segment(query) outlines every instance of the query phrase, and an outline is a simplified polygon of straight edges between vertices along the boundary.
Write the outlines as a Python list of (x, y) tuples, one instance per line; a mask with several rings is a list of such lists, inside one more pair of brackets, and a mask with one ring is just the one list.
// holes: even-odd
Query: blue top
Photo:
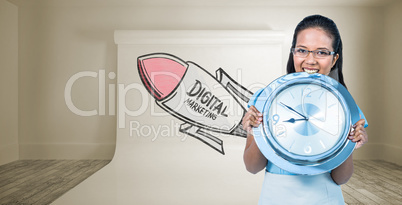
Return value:
[[(274, 174), (289, 175), (297, 175), (299, 174), (292, 173), (287, 171), (280, 168), (271, 162), (269, 160), (266, 166), (266, 171)], [(368, 123), (363, 113), (359, 107), (358, 105), (357, 107), (359, 112), (360, 118), (365, 120), (364, 128), (366, 128), (368, 125)], [(248, 107), (251, 107), (249, 106), (254, 105), (250, 102), (249, 101)], [(260, 89), (257, 93), (262, 91), (264, 89)]]

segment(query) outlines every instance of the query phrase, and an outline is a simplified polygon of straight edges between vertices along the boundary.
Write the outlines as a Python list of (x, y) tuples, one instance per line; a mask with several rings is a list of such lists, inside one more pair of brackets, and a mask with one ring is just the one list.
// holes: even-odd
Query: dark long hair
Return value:
[[(298, 35), (300, 31), (310, 28), (319, 28), (323, 30), (332, 36), (334, 52), (340, 56), (337, 61), (331, 69), (330, 76), (337, 80), (341, 84), (346, 87), (343, 76), (342, 69), (343, 61), (342, 42), (339, 31), (334, 21), (326, 17), (319, 15), (312, 15), (304, 18), (296, 27), (294, 32), (292, 44), (292, 48), (295, 48)], [(296, 72), (295, 70), (293, 58), (293, 53), (290, 51), (287, 66), (287, 72), (288, 74)]]

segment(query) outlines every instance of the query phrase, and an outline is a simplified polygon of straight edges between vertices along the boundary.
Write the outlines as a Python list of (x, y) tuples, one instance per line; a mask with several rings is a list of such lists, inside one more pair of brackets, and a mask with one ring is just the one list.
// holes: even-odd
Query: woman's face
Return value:
[[(296, 48), (301, 48), (309, 51), (322, 50), (334, 51), (332, 44), (333, 39), (323, 30), (318, 28), (309, 28), (299, 32), (297, 36), (296, 44)], [(339, 57), (339, 54), (334, 55), (330, 55), (326, 57), (322, 58), (314, 58), (313, 53), (309, 53), (307, 57), (299, 57), (293, 55), (294, 65), (296, 72), (320, 73), (321, 74), (328, 75), (331, 69), (336, 62)]]

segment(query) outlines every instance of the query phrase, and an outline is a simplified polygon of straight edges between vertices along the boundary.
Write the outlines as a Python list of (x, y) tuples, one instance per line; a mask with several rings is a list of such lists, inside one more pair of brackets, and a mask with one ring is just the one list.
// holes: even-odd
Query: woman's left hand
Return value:
[(359, 148), (368, 141), (368, 136), (366, 131), (364, 127), (365, 121), (364, 119), (360, 119), (354, 126), (353, 124), (353, 128), (350, 132), (348, 138), (353, 141), (351, 142), (356, 142), (356, 146), (355, 149), (357, 149)]

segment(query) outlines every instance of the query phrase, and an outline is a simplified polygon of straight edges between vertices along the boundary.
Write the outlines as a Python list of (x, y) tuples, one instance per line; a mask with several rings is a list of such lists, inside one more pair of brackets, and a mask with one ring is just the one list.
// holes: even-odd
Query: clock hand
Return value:
[(281, 102), (280, 101), (281, 104), (290, 110), (296, 113), (305, 119), (308, 120), (308, 118), (303, 115), (295, 110), (289, 106), (288, 106), (285, 104)]
[(295, 123), (295, 121), (306, 121), (309, 119), (296, 119), (292, 118), (290, 119), (282, 122), (286, 122)]

